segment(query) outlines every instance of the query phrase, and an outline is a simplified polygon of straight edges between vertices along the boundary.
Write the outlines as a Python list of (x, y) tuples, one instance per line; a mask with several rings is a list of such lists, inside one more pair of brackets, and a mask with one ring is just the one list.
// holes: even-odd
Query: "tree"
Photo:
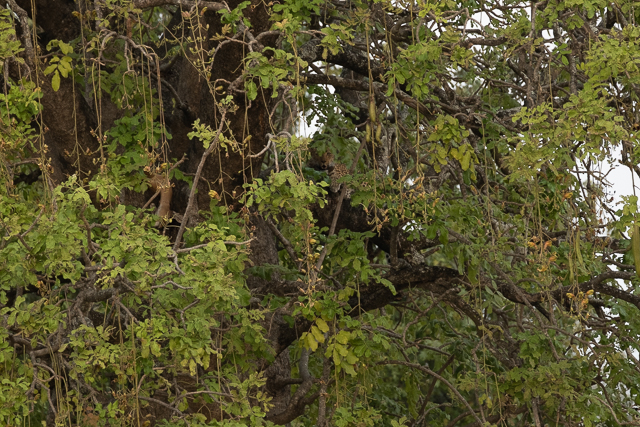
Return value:
[(341, 0), (213, 1), (177, 0), (9, 0), (1, 14), (0, 174), (0, 420), (5, 425), (149, 426), (156, 425), (481, 426), (611, 426), (640, 424), (639, 296), (640, 234), (636, 192), (614, 205), (606, 170), (618, 162), (639, 178), (640, 29), (634, 3), (543, 0), (537, 3), (485, 1), (406, 2)]

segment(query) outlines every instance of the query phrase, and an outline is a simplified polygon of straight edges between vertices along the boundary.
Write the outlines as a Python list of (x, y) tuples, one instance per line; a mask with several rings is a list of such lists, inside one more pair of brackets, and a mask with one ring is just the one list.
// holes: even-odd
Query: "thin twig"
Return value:
[(258, 157), (266, 152), (269, 148), (271, 144), (272, 143), (270, 137), (265, 147), (258, 153), (251, 155), (248, 156), (248, 158), (254, 158)]
[(300, 264), (299, 258), (295, 251), (295, 250), (289, 241), (277, 228), (270, 220), (265, 220), (267, 225), (276, 236), (282, 244), (289, 255), (292, 261), (293, 261), (299, 270)]
[(180, 274), (184, 276), (185, 274), (183, 270), (180, 267), (178, 263), (178, 255), (175, 251), (173, 254), (169, 256), (169, 257), (173, 259), (175, 267)]
[(20, 25), (21, 25), (23, 41), (25, 46), (26, 65), (30, 74), (30, 67), (33, 66), (34, 50), (31, 38), (31, 33), (28, 22), (29, 21), (29, 17), (26, 11), (19, 6), (14, 0), (7, 0), (9, 6), (14, 13), (19, 17)]
[(450, 382), (440, 375), (428, 368), (424, 366), (417, 364), (408, 362), (404, 362), (400, 360), (390, 360), (388, 361), (384, 361), (377, 363), (380, 365), (400, 365), (412, 368), (417, 369), (426, 373), (439, 380), (449, 388), (456, 396), (468, 409), (474, 417), (476, 421), (481, 425), (483, 425), (483, 421), (478, 417), (473, 409), (464, 397), (460, 393)]
[[(189, 252), (193, 250), (200, 249), (208, 246), (208, 245), (213, 242), (207, 242), (209, 243), (200, 244), (192, 247), (186, 248), (184, 248), (176, 250), (176, 253), (184, 253)], [(255, 238), (251, 238), (251, 239), (244, 241), (240, 242), (232, 241), (224, 241), (223, 243), (226, 245), (232, 245), (239, 246), (243, 245), (248, 244), (252, 241), (256, 239)]]
[[(343, 185), (337, 203), (333, 218), (330, 229), (329, 228), (328, 236), (332, 236), (335, 232), (337, 225), (338, 218), (341, 210), (343, 200), (348, 190), (347, 185)], [(361, 143), (353, 162), (349, 171), (349, 174), (353, 174), (361, 155), (364, 148), (366, 144), (366, 140), (363, 140)], [(328, 247), (329, 246), (325, 245), (322, 251), (316, 264), (316, 270), (320, 270), (328, 251)]]
[(171, 284), (176, 287), (180, 289), (187, 290), (193, 289), (193, 287), (185, 287), (178, 284), (173, 281), (169, 280), (170, 281), (167, 281), (161, 285), (152, 286), (150, 289), (164, 288), (168, 288), (167, 284)]
[[(178, 249), (187, 224), (190, 216), (192, 215), (192, 211), (195, 200), (196, 191), (198, 184), (206, 159), (213, 151), (216, 148), (221, 135), (226, 118), (227, 111), (224, 109), (221, 119), (220, 124), (217, 130), (216, 135), (213, 141), (211, 141), (209, 146), (203, 154), (197, 169), (189, 196), (188, 203), (184, 216), (173, 247), (174, 252)], [(177, 256), (176, 258), (176, 266), (177, 264)]]

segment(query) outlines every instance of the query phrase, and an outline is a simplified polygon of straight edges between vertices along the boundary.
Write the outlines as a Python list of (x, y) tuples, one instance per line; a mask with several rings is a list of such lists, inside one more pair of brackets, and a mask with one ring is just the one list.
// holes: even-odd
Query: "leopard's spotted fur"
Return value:
[[(333, 154), (328, 151), (320, 155), (313, 147), (310, 151), (311, 157), (307, 165), (313, 169), (327, 171), (331, 180), (330, 187), (330, 191), (333, 193), (339, 193), (341, 189), (342, 185), (339, 181), (342, 177), (349, 175), (349, 170), (344, 164), (335, 162)], [(354, 190), (348, 189), (344, 196), (349, 199)]]
[[(338, 163), (329, 174), (331, 181), (330, 190), (334, 193), (339, 193), (343, 184), (338, 181), (343, 177), (349, 175), (349, 171), (347, 167), (342, 163)], [(350, 198), (352, 193), (354, 189), (348, 188), (345, 195), (346, 198)]]

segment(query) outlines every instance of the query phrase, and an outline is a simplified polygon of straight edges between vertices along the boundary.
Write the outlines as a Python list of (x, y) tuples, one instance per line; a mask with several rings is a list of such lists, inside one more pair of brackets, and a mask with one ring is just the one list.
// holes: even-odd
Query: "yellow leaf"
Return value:
[(342, 344), (347, 344), (349, 340), (350, 336), (350, 333), (346, 331), (342, 330), (344, 331), (340, 331), (336, 336), (336, 341), (337, 341)]
[(308, 333), (305, 333), (305, 335), (303, 338), (306, 343), (308, 348), (310, 348), (314, 353), (318, 346), (318, 342), (315, 339), (312, 334)]
[(323, 334), (318, 327), (314, 326), (312, 326), (311, 331), (316, 341), (322, 343), (325, 341), (324, 335)]
[(60, 85), (60, 75), (58, 71), (56, 71), (52, 79), (52, 84), (51, 82), (52, 88), (56, 93), (59, 89)]
[(329, 328), (327, 324), (323, 319), (319, 318), (316, 321), (316, 323), (319, 329), (323, 332), (328, 332), (329, 330)]

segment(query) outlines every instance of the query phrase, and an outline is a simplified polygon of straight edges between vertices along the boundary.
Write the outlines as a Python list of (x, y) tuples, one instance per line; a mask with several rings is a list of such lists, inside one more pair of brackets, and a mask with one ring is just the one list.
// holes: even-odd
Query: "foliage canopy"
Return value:
[(0, 15), (0, 408), (0, 425), (151, 426), (259, 425), (328, 426), (640, 426), (640, 272), (640, 221), (635, 190), (615, 205), (606, 173), (614, 163), (639, 178), (640, 10), (634, 2), (577, 0), (503, 1), (276, 0), (272, 1), (116, 0), (9, 0)]

